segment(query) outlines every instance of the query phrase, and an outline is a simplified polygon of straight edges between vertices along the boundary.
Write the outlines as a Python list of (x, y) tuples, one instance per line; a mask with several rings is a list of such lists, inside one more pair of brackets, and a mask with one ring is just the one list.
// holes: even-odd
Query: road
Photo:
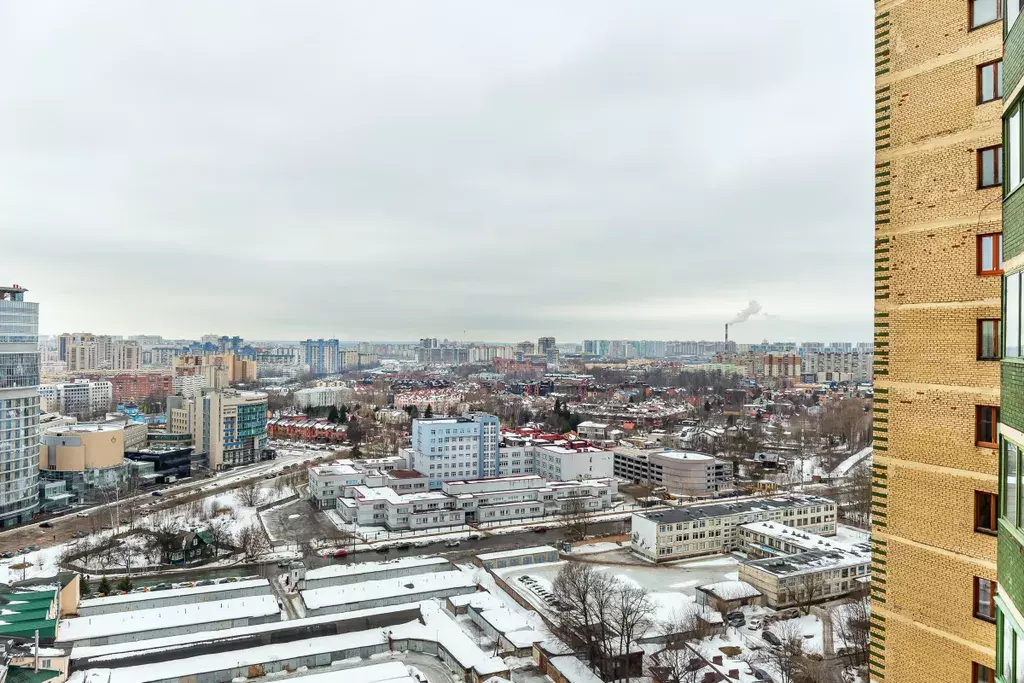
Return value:
[[(285, 471), (289, 467), (307, 460), (327, 460), (335, 457), (332, 452), (309, 450), (290, 449), (291, 453), (272, 460), (224, 472), (215, 477), (202, 479), (190, 479), (159, 489), (161, 496), (154, 496), (151, 491), (118, 501), (122, 510), (129, 505), (137, 505), (149, 513), (172, 509), (187, 503), (234, 490), (254, 480), (266, 479), (268, 475), (290, 474), (297, 470), (293, 467)], [(0, 551), (14, 550), (31, 545), (45, 547), (68, 541), (78, 532), (94, 533), (103, 527), (114, 524), (116, 503), (107, 503), (57, 516), (42, 517), (28, 524), (0, 531)], [(38, 525), (43, 519), (52, 524), (53, 528), (42, 528)]]

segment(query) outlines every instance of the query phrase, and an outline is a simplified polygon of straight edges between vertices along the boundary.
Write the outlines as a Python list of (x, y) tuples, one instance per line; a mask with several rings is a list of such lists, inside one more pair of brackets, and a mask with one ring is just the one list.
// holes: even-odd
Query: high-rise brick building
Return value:
[[(1002, 156), (1001, 116), (1002, 0), (876, 0), (875, 29), (875, 391), (872, 526), (871, 680), (887, 683), (994, 682), (996, 663), (995, 589), (1000, 385), (998, 330), (1000, 315)], [(1016, 84), (1006, 79), (1007, 93)]]
[(1021, 113), (1021, 93), (1024, 83), (1024, 20), (1020, 19), (1019, 2), (1010, 1), (1006, 6), (1004, 60), (1001, 65), (1002, 87), (1005, 98), (1003, 108), (1003, 140), (1005, 176), (1003, 187), (1003, 251), (999, 265), (1004, 273), (1003, 313), (1000, 327), (1003, 335), (1001, 408), (999, 415), (1001, 457), (998, 535), (998, 579), (995, 595), (997, 621), (997, 679), (1007, 682), (1020, 680), (1024, 666), (1024, 525), (1021, 515), (1021, 456), (1024, 451), (1024, 360), (1021, 342), (1021, 281), (1024, 264), (1024, 193), (1020, 189), (1024, 182), (1021, 160), (1024, 141), (1024, 117)]

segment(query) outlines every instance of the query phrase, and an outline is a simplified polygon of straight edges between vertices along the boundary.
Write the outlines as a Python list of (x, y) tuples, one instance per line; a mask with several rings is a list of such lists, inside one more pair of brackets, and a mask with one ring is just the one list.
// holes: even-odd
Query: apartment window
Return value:
[(981, 234), (977, 238), (977, 271), (980, 276), (1002, 274), (1002, 233)]
[(1002, 14), (1002, 0), (968, 0), (969, 4), (969, 20), (970, 28), (975, 29), (996, 21), (1000, 19)]
[(996, 683), (994, 670), (975, 662), (972, 665), (972, 683)]
[(980, 491), (975, 491), (975, 531), (990, 534), (995, 534), (997, 530), (997, 518), (998, 514), (997, 495), (992, 493)]
[(978, 189), (982, 189), (1002, 185), (1002, 146), (1000, 145), (977, 149)]
[(1003, 463), (1002, 472), (1003, 484), (1002, 499), (1003, 503), (1002, 516), (1009, 524), (1016, 526), (1018, 522), (1017, 518), (1019, 482), (1018, 448), (1016, 444), (1004, 438), (1003, 443)]
[(999, 408), (994, 406), (976, 406), (976, 445), (984, 447), (997, 447), (996, 438), (999, 417)]
[(999, 330), (1000, 322), (998, 319), (982, 319), (977, 321), (977, 356), (979, 360), (998, 360), (1000, 356)]
[(1008, 34), (1021, 12), (1021, 9), (1024, 8), (1024, 0), (1006, 0), (1006, 16), (1004, 24), (1004, 30), (1006, 34)]
[(978, 577), (974, 577), (974, 617), (992, 622), (996, 621), (994, 596), (995, 597), (997, 582)]
[[(1002, 73), (1001, 59), (977, 66), (977, 103), (980, 104), (996, 100), (1002, 98), (1001, 77)], [(1015, 0), (1008, 0), (1012, 4)]]
[(1003, 358), (1012, 358), (1021, 356), (1020, 334), (1021, 330), (1021, 272), (1010, 274), (1004, 278), (1003, 313)]
[(1022, 127), (1021, 106), (1019, 101), (1009, 111), (1004, 120), (1004, 141), (1008, 147), (1007, 152), (1007, 164), (1006, 195), (1012, 193), (1020, 184), (1022, 180), (1021, 153)]

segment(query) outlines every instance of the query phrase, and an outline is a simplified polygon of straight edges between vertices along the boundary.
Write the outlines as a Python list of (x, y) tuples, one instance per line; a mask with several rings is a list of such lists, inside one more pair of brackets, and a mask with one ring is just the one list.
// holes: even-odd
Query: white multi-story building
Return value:
[(85, 419), (104, 413), (110, 409), (113, 401), (113, 388), (110, 382), (78, 379), (71, 382), (43, 385), (38, 390), (45, 411), (59, 413)]
[(299, 410), (324, 407), (339, 406), (352, 399), (354, 392), (351, 387), (343, 386), (324, 386), (297, 390), (294, 395), (295, 407)]
[(457, 479), (492, 477), (497, 475), (499, 466), (500, 421), (496, 416), (480, 413), (468, 413), (460, 417), (442, 417), (417, 419), (413, 420), (411, 447), (408, 451), (409, 467), (427, 476), (432, 489), (440, 488), (443, 481)]
[(532, 446), (533, 458), (533, 472), (549, 480), (560, 481), (607, 478), (614, 477), (614, 453), (583, 444), (568, 443), (564, 445), (553, 444), (549, 445), (542, 442), (534, 442)]
[[(594, 513), (610, 508), (617, 489), (615, 479), (562, 482), (547, 482), (541, 477), (533, 475), (475, 480), (445, 482), (441, 491), (410, 491), (404, 493), (390, 486), (372, 486), (379, 479), (372, 476), (366, 477), (366, 484), (348, 484), (360, 480), (359, 467), (353, 467), (349, 473), (339, 476), (345, 480), (334, 503), (342, 519), (347, 522), (371, 526), (383, 526), (391, 530), (411, 529), (415, 530), (482, 522), (495, 522), (532, 519), (562, 514), (570, 504), (583, 512)], [(339, 489), (314, 489), (312, 474), (310, 491), (335, 491)], [(332, 504), (317, 501), (319, 507), (328, 507)]]
[(805, 379), (812, 381), (817, 381), (819, 375), (831, 374), (842, 379), (847, 377), (856, 381), (867, 381), (871, 379), (873, 374), (873, 353), (862, 351), (810, 351), (805, 354), (802, 364), (802, 373)]
[(631, 547), (634, 552), (652, 561), (663, 561), (703, 555), (728, 552), (741, 546), (740, 526), (748, 523), (766, 521), (794, 527), (824, 536), (836, 534), (837, 507), (835, 501), (819, 497), (794, 494), (775, 498), (686, 506), (663, 511), (634, 513), (631, 517)]
[(142, 348), (140, 344), (136, 342), (122, 341), (116, 341), (113, 345), (110, 368), (116, 370), (137, 370), (141, 368), (142, 364)]
[[(371, 460), (361, 461), (339, 461), (329, 465), (309, 468), (308, 475), (310, 497), (319, 509), (329, 509), (337, 507), (337, 499), (343, 497), (352, 497), (355, 487), (379, 488), (384, 487), (390, 488), (400, 495), (427, 492), (427, 478), (414, 471), (388, 467), (389, 463)], [(400, 459), (386, 459), (395, 461), (401, 464)]]
[(204, 387), (205, 381), (203, 375), (177, 375), (172, 378), (172, 390), (175, 395), (179, 395), (186, 398), (192, 398), (199, 394)]

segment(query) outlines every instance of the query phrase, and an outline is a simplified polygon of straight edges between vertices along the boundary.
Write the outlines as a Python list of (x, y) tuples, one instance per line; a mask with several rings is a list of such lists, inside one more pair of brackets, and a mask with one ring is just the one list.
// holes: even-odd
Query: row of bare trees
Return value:
[(554, 592), (560, 602), (556, 634), (565, 642), (583, 652), (592, 669), (599, 671), (606, 680), (628, 680), (631, 676), (629, 652), (632, 643), (646, 634), (654, 624), (655, 605), (645, 589), (636, 585), (623, 582), (587, 563), (569, 562), (560, 571), (554, 582)]

